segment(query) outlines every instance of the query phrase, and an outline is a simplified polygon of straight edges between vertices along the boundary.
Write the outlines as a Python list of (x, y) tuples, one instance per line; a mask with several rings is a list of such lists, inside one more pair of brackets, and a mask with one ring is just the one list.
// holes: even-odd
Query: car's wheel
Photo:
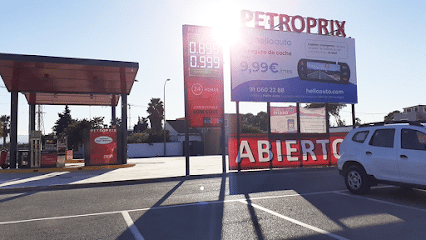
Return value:
[(370, 188), (370, 183), (367, 175), (365, 171), (362, 167), (358, 166), (352, 166), (347, 169), (345, 176), (345, 183), (347, 187), (352, 193), (359, 194), (364, 194), (368, 192)]

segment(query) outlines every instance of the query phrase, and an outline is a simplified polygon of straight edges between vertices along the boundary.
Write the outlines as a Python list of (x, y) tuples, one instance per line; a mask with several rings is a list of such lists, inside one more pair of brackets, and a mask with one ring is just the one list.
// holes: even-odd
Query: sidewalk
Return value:
[[(35, 191), (39, 190), (71, 188), (94, 185), (104, 185), (131, 181), (136, 182), (151, 179), (178, 177), (185, 176), (186, 172), (185, 167), (185, 157), (157, 157), (153, 158), (146, 158), (128, 159), (127, 165), (114, 165), (98, 167), (83, 167), (84, 163), (75, 163), (67, 164), (66, 169), (41, 169), (37, 172), (33, 172), (33, 169), (11, 170), (0, 170), (0, 193), (26, 191)], [(214, 156), (201, 156), (190, 157), (190, 175), (222, 174), (222, 156), (218, 155)]]

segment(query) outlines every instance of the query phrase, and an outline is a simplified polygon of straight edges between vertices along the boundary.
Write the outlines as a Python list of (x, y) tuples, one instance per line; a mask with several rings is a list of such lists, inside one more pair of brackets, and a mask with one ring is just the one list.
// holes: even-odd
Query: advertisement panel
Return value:
[(300, 118), (301, 132), (304, 133), (326, 133), (326, 111), (325, 107), (321, 107), (323, 108), (300, 108)]
[[(270, 119), (271, 123), (271, 133), (297, 133), (297, 111), (296, 107), (270, 107), (271, 115)], [(300, 117), (301, 133), (326, 133), (326, 116), (325, 107), (320, 108), (300, 108)]]
[(116, 164), (117, 164), (117, 129), (113, 128), (114, 129), (90, 129), (90, 165)]
[(239, 40), (231, 49), (231, 101), (286, 102), (297, 102), (346, 103), (357, 103), (357, 86), (355, 52), (355, 39), (349, 38), (291, 32), (264, 30), (252, 28), (242, 28)]
[(256, 169), (279, 168), (292, 167), (307, 166), (336, 165), (339, 158), (339, 147), (347, 133), (332, 133), (330, 134), (281, 134), (268, 138), (268, 134), (246, 135), (240, 136), (240, 146), (238, 150), (236, 136), (231, 136), (228, 141), (229, 157), (229, 170), (238, 170), (238, 156), (241, 158), (240, 169)]
[(212, 28), (199, 26), (183, 25), (183, 46), (185, 95), (186, 115), (189, 121), (189, 127), (216, 127), (221, 126), (223, 119), (223, 111), (224, 107), (223, 94), (223, 54), (222, 49), (219, 44), (215, 41), (213, 34)]
[(271, 133), (296, 133), (297, 131), (297, 111), (296, 107), (271, 107), (270, 110), (271, 114), (270, 119), (271, 129)]

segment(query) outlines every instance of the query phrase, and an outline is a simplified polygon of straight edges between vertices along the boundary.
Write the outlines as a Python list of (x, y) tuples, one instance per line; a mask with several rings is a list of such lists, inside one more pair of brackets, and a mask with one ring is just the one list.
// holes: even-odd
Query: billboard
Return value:
[(240, 35), (240, 39), (231, 49), (231, 101), (286, 102), (296, 102), (345, 103), (357, 103), (357, 86), (355, 52), (355, 40), (351, 38), (289, 32), (263, 30), (252, 28), (243, 28)]
[(219, 44), (215, 41), (213, 34), (212, 28), (199, 26), (183, 25), (183, 48), (184, 70), (184, 83), (185, 93), (186, 115), (189, 127), (217, 127), (222, 125), (223, 119), (224, 104), (223, 97), (223, 54), (222, 49)]
[(238, 170), (239, 159), (240, 161), (240, 169), (262, 169), (307, 166), (336, 165), (339, 158), (339, 147), (347, 133), (332, 133), (330, 134), (287, 134), (268, 138), (268, 134), (246, 135), (240, 136), (240, 144), (238, 149), (237, 143), (237, 139), (235, 135), (230, 137), (228, 142), (229, 156), (229, 170)]

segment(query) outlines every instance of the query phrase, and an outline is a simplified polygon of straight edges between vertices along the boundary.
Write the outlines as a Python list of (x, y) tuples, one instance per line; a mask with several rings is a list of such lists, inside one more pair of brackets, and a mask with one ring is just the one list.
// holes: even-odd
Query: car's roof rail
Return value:
[(425, 127), (422, 123), (426, 123), (426, 122), (422, 121), (387, 121), (383, 122), (376, 122), (363, 124), (358, 127), (378, 126), (383, 126), (389, 124), (399, 124), (403, 123), (411, 125)]

